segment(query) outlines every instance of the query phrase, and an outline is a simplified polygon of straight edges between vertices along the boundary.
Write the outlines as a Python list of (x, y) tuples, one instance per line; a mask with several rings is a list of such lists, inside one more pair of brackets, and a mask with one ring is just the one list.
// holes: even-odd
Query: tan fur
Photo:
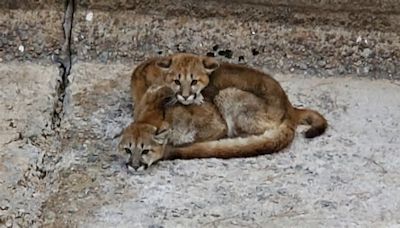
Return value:
[[(206, 101), (214, 102), (227, 124), (227, 133), (229, 137), (241, 136), (240, 138), (228, 139), (196, 143), (188, 146), (168, 149), (161, 157), (165, 159), (182, 158), (186, 159), (193, 158), (216, 157), (223, 158), (253, 156), (278, 151), (290, 144), (294, 136), (294, 131), (298, 124), (310, 124), (311, 128), (305, 132), (305, 136), (310, 138), (322, 134), (327, 126), (327, 122), (318, 112), (311, 110), (294, 108), (289, 101), (287, 96), (277, 81), (263, 72), (240, 65), (224, 63), (218, 63), (214, 58), (180, 53), (168, 57), (149, 60), (139, 66), (135, 71), (132, 77), (132, 86), (134, 101), (139, 99), (150, 84), (164, 84), (173, 90), (177, 99), (183, 104), (189, 106), (181, 107), (178, 116), (174, 115), (165, 122), (169, 123), (180, 119), (182, 110), (189, 110), (204, 105), (188, 105), (195, 103), (199, 104), (203, 102), (202, 92)], [(209, 136), (211, 130), (203, 127), (209, 126), (208, 122), (203, 125), (199, 124), (196, 131)], [(190, 118), (195, 119), (202, 116), (203, 112), (194, 111)], [(134, 109), (139, 113), (140, 106)], [(150, 118), (146, 118), (150, 122), (155, 122)], [(182, 95), (186, 98), (193, 97), (190, 99), (182, 99)], [(212, 140), (213, 136), (207, 139)], [(196, 80), (195, 85), (192, 80)], [(193, 142), (198, 142), (195, 138)], [(191, 126), (190, 124), (182, 126)]]
[(268, 107), (263, 100), (251, 93), (234, 88), (227, 88), (219, 92), (214, 101), (219, 111), (227, 123), (228, 138), (221, 139), (217, 141), (198, 142), (185, 147), (167, 147), (163, 159), (177, 159), (209, 158), (211, 157), (222, 158), (247, 157), (276, 152), (284, 148), (290, 144), (294, 137), (296, 124), (292, 121), (288, 119), (281, 122), (271, 119), (267, 112)]
[[(136, 169), (142, 164), (149, 165), (163, 158), (165, 145), (180, 146), (196, 142), (216, 140), (226, 136), (226, 125), (215, 106), (211, 103), (207, 102), (199, 106), (195, 105), (188, 106), (184, 106), (180, 104), (170, 105), (166, 105), (169, 101), (175, 95), (173, 90), (165, 86), (151, 86), (143, 95), (136, 108), (137, 110), (134, 122), (129, 125), (123, 132), (120, 147), (131, 153), (130, 165)], [(146, 150), (146, 154), (141, 153)]]
[[(184, 53), (178, 53), (161, 59), (163, 68), (166, 85), (170, 86), (177, 94), (182, 91), (189, 90), (193, 93), (198, 93), (202, 92), (205, 99), (210, 101), (214, 101), (215, 96), (222, 90), (230, 87), (239, 89), (253, 94), (262, 99), (265, 105), (264, 110), (267, 116), (267, 121), (281, 123), (287, 119), (296, 126), (299, 124), (310, 124), (311, 128), (305, 134), (306, 137), (315, 137), (323, 133), (327, 127), (327, 122), (322, 115), (315, 111), (307, 109), (298, 109), (293, 107), (284, 91), (278, 82), (269, 75), (261, 71), (242, 65), (226, 63), (220, 63), (215, 59), (210, 57)], [(186, 88), (193, 79), (197, 80), (196, 86), (190, 88)], [(176, 80), (179, 80), (181, 85), (179, 88), (171, 84)]]

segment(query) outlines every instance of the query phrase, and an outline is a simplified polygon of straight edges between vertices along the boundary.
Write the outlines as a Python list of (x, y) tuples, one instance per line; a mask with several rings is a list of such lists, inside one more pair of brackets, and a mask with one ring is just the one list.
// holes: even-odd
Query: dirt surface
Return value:
[(49, 198), (43, 210), (45, 222), (56, 227), (74, 224), (83, 227), (261, 227), (267, 224), (277, 227), (312, 227), (359, 226), (364, 227), (396, 225), (400, 223), (399, 210), (400, 196), (398, 190), (400, 184), (397, 155), (400, 145), (398, 121), (400, 104), (399, 86), (388, 81), (372, 81), (353, 78), (339, 79), (335, 78), (321, 79), (299, 75), (276, 75), (277, 79), (282, 83), (294, 104), (314, 108), (324, 113), (331, 124), (326, 134), (313, 140), (307, 140), (297, 133), (294, 143), (281, 153), (254, 158), (226, 160), (212, 159), (184, 161), (164, 161), (144, 172), (130, 173), (122, 167), (127, 158), (123, 153), (118, 153), (115, 148), (118, 139), (112, 138), (131, 121), (131, 107), (128, 85), (131, 66), (121, 65), (102, 65), (81, 63), (74, 66), (71, 76), (72, 83), (68, 91), (68, 101), (63, 126), (63, 149), (58, 167), (59, 177), (55, 182), (59, 182), (60, 190)]

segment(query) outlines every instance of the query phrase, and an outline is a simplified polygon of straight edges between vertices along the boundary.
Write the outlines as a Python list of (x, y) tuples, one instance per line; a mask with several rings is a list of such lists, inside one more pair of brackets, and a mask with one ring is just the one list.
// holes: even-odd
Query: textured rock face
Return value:
[[(280, 6), (288, 6), (295, 9), (317, 9), (345, 11), (370, 11), (378, 13), (379, 12), (400, 12), (400, 6), (396, 0), (370, 0), (366, 1), (362, 0), (216, 0), (212, 1), (209, 0), (200, 2), (205, 5), (217, 2), (229, 7), (233, 7), (236, 5), (251, 4), (255, 5)], [(195, 3), (196, 1), (189, 0), (167, 1), (158, 1), (152, 0), (148, 1), (140, 0), (142, 1), (132, 0), (119, 0), (115, 1), (111, 0), (99, 0), (97, 1), (81, 0), (77, 4), (82, 7), (87, 7), (93, 9), (122, 10), (129, 10), (141, 7), (153, 5), (173, 5), (175, 6), (184, 3), (188, 5)]]
[(32, 11), (28, 10), (16, 9), (18, 10), (0, 10), (0, 62), (21, 61), (42, 61), (50, 63), (53, 54), (56, 55), (60, 54), (63, 37), (62, 25), (63, 13), (62, 9), (56, 10), (45, 9)]
[(64, 2), (66, 1), (60, 0), (2, 0), (0, 3), (0, 9), (12, 9), (10, 10), (17, 9), (31, 10), (34, 9), (52, 9), (63, 10)]
[(0, 223), (26, 227), (37, 223), (41, 204), (44, 199), (46, 186), (43, 180), (46, 173), (42, 163), (46, 152), (51, 153), (53, 146), (53, 137), (52, 120), (57, 99), (57, 82), (58, 70), (55, 66), (14, 63), (0, 64), (0, 82), (1, 86), (0, 99)]
[[(280, 72), (327, 76), (355, 74), (364, 77), (400, 79), (400, 48), (399, 39), (400, 15), (394, 12), (399, 6), (391, 1), (370, 1), (361, 3), (360, 1), (286, 1), (279, 3), (275, 1), (197, 1), (189, 0), (167, 1), (76, 1), (72, 34), (72, 50), (73, 60), (92, 61), (106, 63), (115, 61), (129, 63), (142, 60), (146, 57), (180, 51), (185, 51), (218, 56), (232, 62), (248, 63)], [(23, 60), (35, 61), (44, 60), (50, 61), (53, 55), (59, 55), (64, 37), (62, 29), (63, 17), (62, 13), (63, 5), (57, 1), (39, 1), (35, 3), (28, 2), (33, 9), (41, 9), (36, 11), (25, 11), (23, 7), (13, 10), (0, 11), (0, 24), (2, 32), (0, 36), (0, 61)], [(358, 12), (344, 9), (354, 9)]]
[(361, 0), (234, 0), (234, 2), (241, 3), (248, 3), (265, 5), (282, 6), (289, 6), (293, 8), (297, 7), (303, 9), (311, 8), (314, 9), (319, 9), (339, 11), (371, 11), (376, 13), (380, 12), (384, 12), (399, 13), (400, 9), (398, 2), (395, 0), (367, 0), (369, 1)]
[(183, 51), (222, 57), (227, 61), (253, 64), (280, 72), (295, 72), (303, 74), (326, 76), (356, 74), (360, 76), (391, 79), (400, 77), (399, 71), (400, 55), (398, 31), (400, 18), (398, 14), (372, 14), (367, 11), (358, 13), (350, 12), (325, 12), (321, 14), (319, 10), (312, 9), (298, 10), (294, 8), (278, 7), (267, 5), (239, 4), (218, 2), (214, 1), (203, 2), (187, 1), (139, 2), (127, 10), (120, 10), (124, 7), (114, 3), (115, 9), (101, 7), (108, 4), (100, 2), (78, 5), (73, 30), (73, 48), (77, 54), (75, 58), (84, 61), (93, 61), (105, 63), (115, 61), (129, 62), (141, 60), (150, 56), (167, 54), (172, 52)]
[[(399, 78), (398, 64), (400, 59), (399, 52), (398, 35), (394, 32), (398, 27), (398, 22), (394, 22), (394, 18), (384, 16), (370, 22), (367, 15), (355, 15), (351, 13), (332, 14), (302, 13), (289, 12), (282, 8), (276, 8), (243, 6), (225, 10), (221, 10), (218, 5), (198, 6), (193, 12), (189, 7), (174, 8), (169, 11), (167, 7), (158, 14), (142, 14), (141, 10), (125, 11), (100, 11), (78, 10), (75, 17), (76, 21), (73, 30), (73, 49), (77, 51), (76, 58), (82, 61), (99, 61), (105, 63), (115, 61), (129, 62), (143, 60), (147, 57), (181, 51), (191, 52), (220, 57), (227, 61), (238, 63), (249, 63), (268, 68), (280, 72), (295, 72), (313, 75), (326, 76), (355, 74), (366, 77)], [(163, 19), (168, 16), (168, 20)]]

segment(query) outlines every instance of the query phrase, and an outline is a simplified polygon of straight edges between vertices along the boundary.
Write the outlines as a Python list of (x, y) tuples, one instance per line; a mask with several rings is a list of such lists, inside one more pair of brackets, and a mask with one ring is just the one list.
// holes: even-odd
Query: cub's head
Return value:
[(125, 152), (130, 154), (130, 158), (127, 164), (136, 170), (142, 166), (146, 168), (163, 158), (165, 147), (168, 141), (170, 133), (170, 129), (168, 128), (168, 124), (164, 123), (162, 127), (158, 128), (152, 125), (144, 123), (136, 123), (134, 122), (124, 130), (119, 146), (121, 150), (122, 148)]
[(209, 75), (219, 67), (219, 62), (215, 59), (210, 57), (184, 53), (179, 53), (160, 59), (156, 64), (166, 75), (166, 82), (175, 92), (177, 100), (184, 105), (194, 104), (197, 99), (202, 97), (200, 93), (209, 83)]

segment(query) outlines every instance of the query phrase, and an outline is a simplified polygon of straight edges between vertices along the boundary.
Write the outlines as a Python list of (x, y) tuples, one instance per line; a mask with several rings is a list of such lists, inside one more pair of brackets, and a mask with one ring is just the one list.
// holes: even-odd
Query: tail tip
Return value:
[(327, 127), (323, 127), (315, 128), (313, 127), (304, 132), (305, 139), (306, 138), (313, 138), (321, 135), (325, 132), (326, 128)]

